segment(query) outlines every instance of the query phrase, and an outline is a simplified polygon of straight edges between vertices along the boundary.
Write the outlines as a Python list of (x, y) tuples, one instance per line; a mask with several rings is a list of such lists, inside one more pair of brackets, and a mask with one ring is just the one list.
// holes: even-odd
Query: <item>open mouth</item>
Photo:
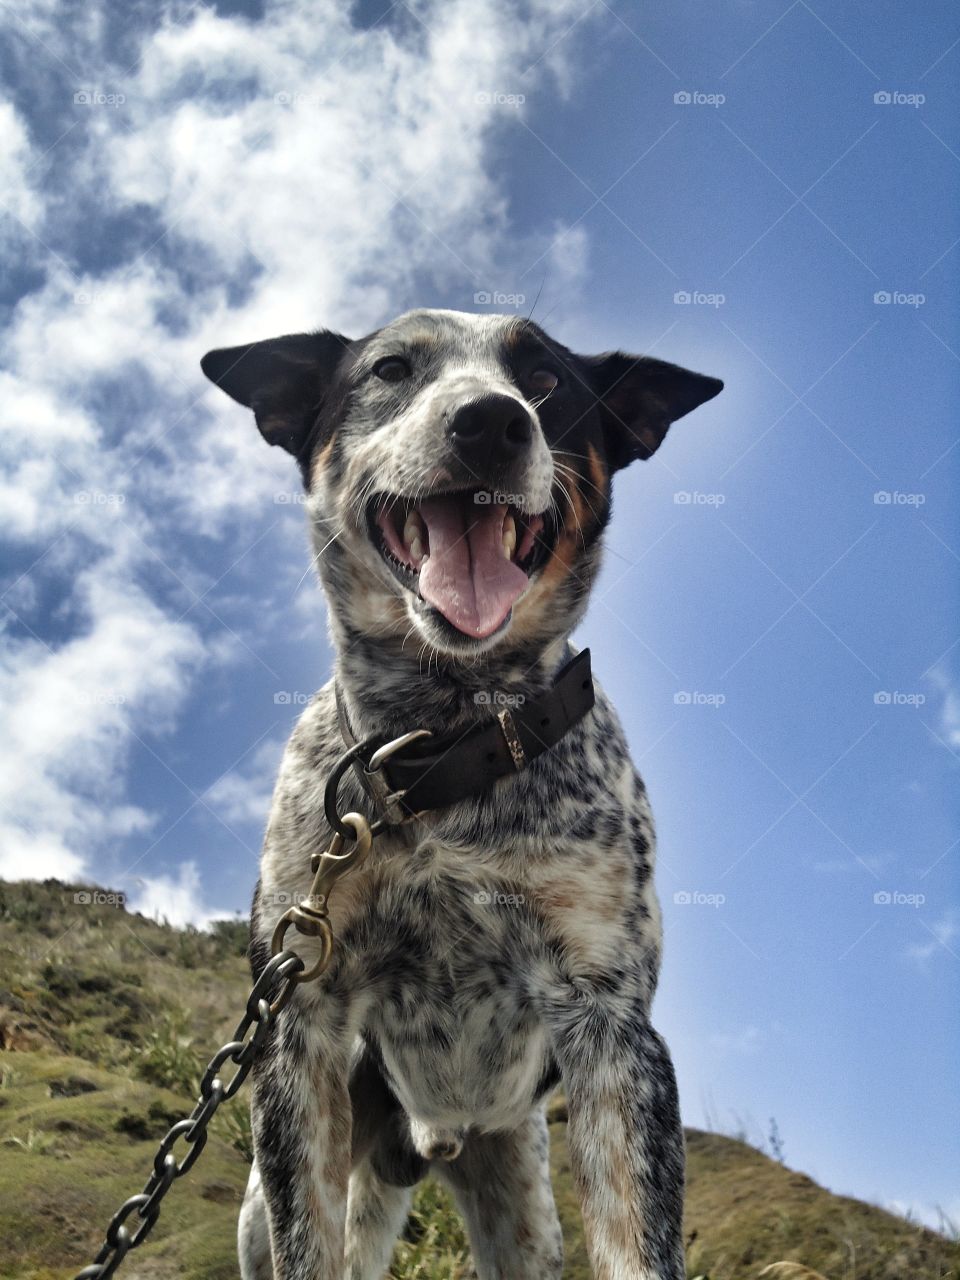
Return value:
[(372, 541), (397, 579), (431, 606), (457, 631), (473, 639), (487, 639), (505, 624), (515, 603), (528, 587), (530, 578), (549, 553), (546, 514), (530, 515), (484, 491), (472, 490), (443, 494), (432, 494), (418, 500), (382, 494), (373, 499), (367, 512)]

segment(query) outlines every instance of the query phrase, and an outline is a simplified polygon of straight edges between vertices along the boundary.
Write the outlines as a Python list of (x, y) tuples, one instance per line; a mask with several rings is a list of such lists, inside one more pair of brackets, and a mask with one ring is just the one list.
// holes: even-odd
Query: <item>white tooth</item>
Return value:
[(507, 559), (511, 559), (515, 550), (517, 542), (517, 535), (515, 519), (512, 515), (508, 514), (504, 521), (502, 533), (502, 542), (504, 554)]
[(414, 562), (418, 562), (422, 558), (423, 552), (423, 543), (418, 535), (416, 533), (408, 542), (408, 547), (411, 557)]
[(415, 538), (422, 541), (425, 532), (425, 528), (422, 519), (416, 511), (411, 511), (407, 517), (403, 529), (403, 541), (410, 548)]

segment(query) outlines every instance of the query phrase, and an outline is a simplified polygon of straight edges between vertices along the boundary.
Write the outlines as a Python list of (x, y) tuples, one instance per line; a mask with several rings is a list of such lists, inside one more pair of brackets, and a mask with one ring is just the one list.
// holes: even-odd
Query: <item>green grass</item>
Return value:
[(390, 1274), (391, 1280), (466, 1280), (474, 1274), (470, 1261), (469, 1248), (463, 1224), (448, 1193), (432, 1178), (416, 1187), (410, 1216), (401, 1240), (396, 1247)]
[[(0, 1276), (5, 1280), (67, 1280), (93, 1256), (113, 1210), (143, 1186), (159, 1139), (192, 1105), (197, 1079), (210, 1055), (232, 1032), (248, 991), (245, 926), (229, 920), (208, 934), (174, 929), (112, 907), (73, 902), (78, 886), (0, 883), (0, 1042), (9, 1048), (0, 1054)], [(788, 1259), (804, 1264), (830, 1280), (960, 1280), (960, 1244), (865, 1203), (838, 1197), (743, 1142), (720, 1135), (688, 1130), (687, 1274), (709, 1280), (755, 1280), (766, 1265)], [(236, 1280), (235, 1229), (252, 1147), (244, 1092), (217, 1113), (205, 1151), (190, 1174), (170, 1191), (152, 1237), (121, 1272), (151, 1280)], [(431, 1180), (418, 1187), (409, 1221), (395, 1252), (390, 1280), (470, 1280), (474, 1276), (462, 1223), (445, 1191)], [(550, 1108), (553, 1180), (565, 1238), (565, 1280), (588, 1280), (590, 1275), (565, 1142), (565, 1108), (560, 1100)]]
[[(0, 1109), (0, 1276), (14, 1280), (73, 1276), (99, 1247), (108, 1217), (130, 1195), (140, 1190), (149, 1172), (157, 1140), (184, 1110), (183, 1097), (63, 1054), (40, 1052), (0, 1055), (3, 1068), (16, 1055), (17, 1081), (4, 1091), (5, 1104)], [(139, 1251), (138, 1264), (155, 1261), (150, 1276), (235, 1277), (234, 1234), (246, 1171), (244, 1160), (228, 1143), (214, 1135), (190, 1177), (190, 1187), (175, 1187), (169, 1194), (153, 1238)]]

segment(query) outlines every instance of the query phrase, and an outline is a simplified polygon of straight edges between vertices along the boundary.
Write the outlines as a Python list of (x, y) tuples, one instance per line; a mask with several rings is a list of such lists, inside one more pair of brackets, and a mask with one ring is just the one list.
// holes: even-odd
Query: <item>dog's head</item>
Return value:
[(334, 616), (354, 634), (402, 641), (411, 636), (446, 654), (470, 657), (495, 646), (537, 647), (569, 632), (581, 615), (597, 568), (600, 535), (609, 517), (612, 474), (632, 461), (652, 456), (673, 422), (720, 392), (722, 382), (653, 358), (615, 353), (585, 357), (569, 351), (528, 320), (418, 309), (357, 341), (327, 331), (293, 335), (211, 352), (201, 361), (205, 375), (253, 412), (262, 435), (298, 458), (306, 488), (315, 547)]

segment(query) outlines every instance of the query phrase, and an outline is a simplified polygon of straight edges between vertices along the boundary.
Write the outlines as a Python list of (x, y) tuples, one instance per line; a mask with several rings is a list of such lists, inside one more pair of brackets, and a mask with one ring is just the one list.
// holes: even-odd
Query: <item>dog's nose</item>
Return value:
[(450, 416), (447, 423), (447, 433), (457, 453), (467, 462), (490, 462), (512, 460), (529, 448), (533, 435), (533, 421), (527, 409), (516, 399), (506, 394), (490, 393), (460, 406)]

